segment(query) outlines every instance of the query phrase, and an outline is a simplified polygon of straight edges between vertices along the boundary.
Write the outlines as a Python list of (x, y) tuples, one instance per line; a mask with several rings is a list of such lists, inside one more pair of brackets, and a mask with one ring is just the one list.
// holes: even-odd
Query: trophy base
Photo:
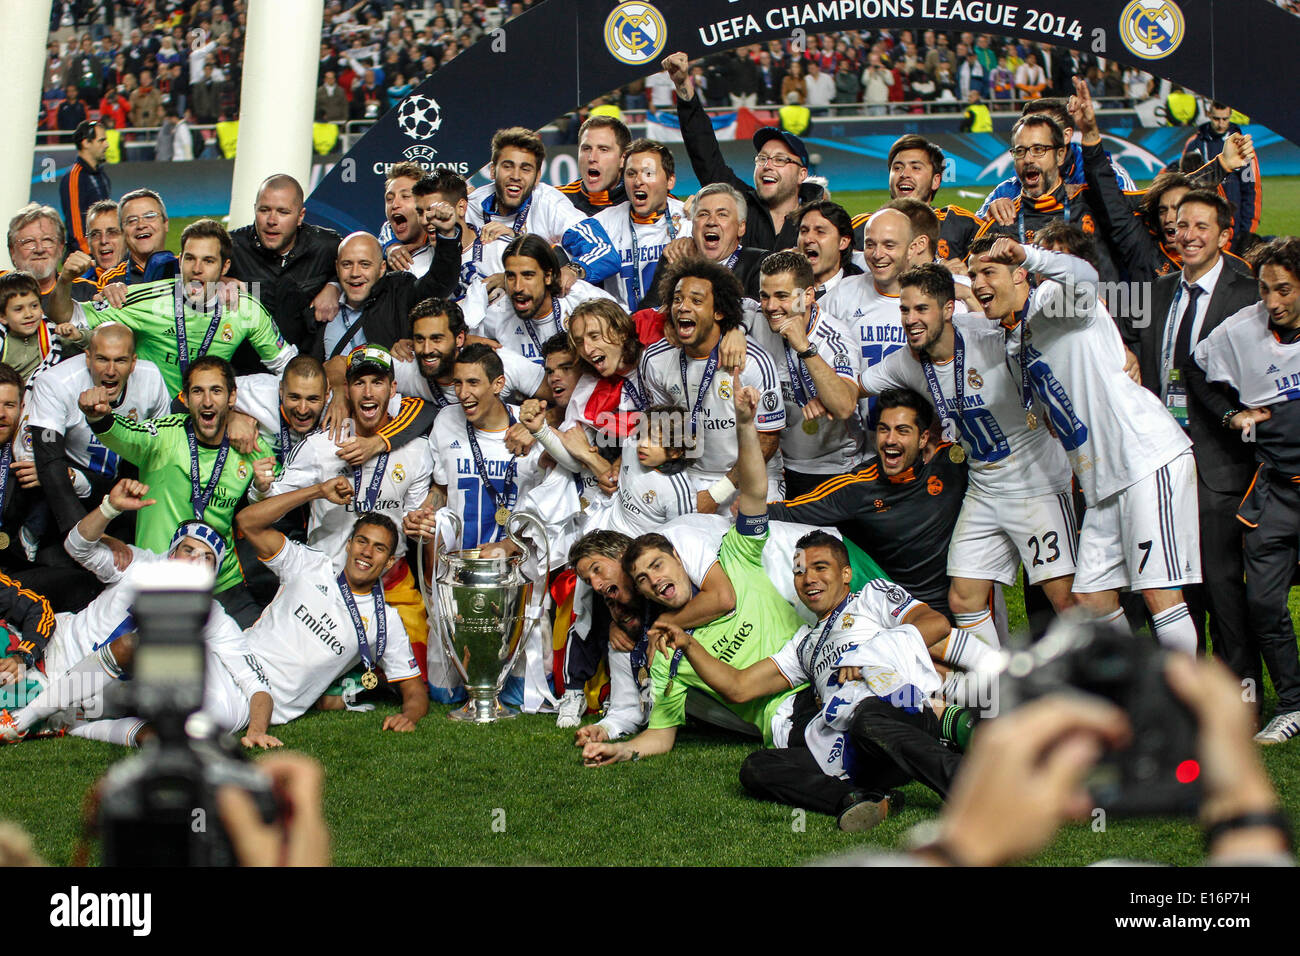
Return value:
[(502, 704), (494, 697), (486, 698), (471, 698), (462, 708), (449, 712), (448, 717), (453, 720), (478, 723), (490, 723), (512, 718), (518, 715), (519, 711), (515, 709)]

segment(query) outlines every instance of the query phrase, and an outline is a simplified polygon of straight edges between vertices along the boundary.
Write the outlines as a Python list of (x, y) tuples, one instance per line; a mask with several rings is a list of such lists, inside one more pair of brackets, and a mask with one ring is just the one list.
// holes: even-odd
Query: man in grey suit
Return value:
[(1227, 267), (1223, 254), (1230, 241), (1233, 211), (1229, 203), (1212, 190), (1191, 190), (1178, 203), (1175, 243), (1184, 261), (1182, 270), (1154, 281), (1149, 314), (1132, 322), (1143, 385), (1160, 397), (1191, 438), (1197, 468), (1203, 584), (1188, 589), (1187, 602), (1200, 635), (1208, 614), (1213, 649), (1242, 679), (1253, 678), (1257, 704), (1262, 703), (1261, 662), (1246, 623), (1246, 601), (1243, 580), (1242, 528), (1235, 515), (1255, 467), (1251, 447), (1241, 441), (1240, 433), (1224, 428), (1215, 412), (1190, 393), (1183, 368), (1195, 346), (1228, 317), (1260, 300), (1255, 280)]

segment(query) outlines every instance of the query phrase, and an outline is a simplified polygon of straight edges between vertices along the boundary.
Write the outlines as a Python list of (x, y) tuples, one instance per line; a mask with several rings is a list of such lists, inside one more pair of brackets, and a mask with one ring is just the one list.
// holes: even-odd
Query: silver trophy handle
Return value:
[(537, 550), (530, 547), (527, 542), (516, 535), (516, 524), (532, 525), (538, 533), (537, 537), (542, 542), (546, 560), (545, 564), (542, 568), (542, 576), (543, 582), (549, 574), (551, 563), (549, 540), (546, 527), (540, 519), (530, 511), (524, 510), (517, 510), (512, 513), (506, 525), (506, 534), (510, 541), (524, 553)]
[[(432, 631), (436, 626), (437, 636), (445, 649), (450, 646), (443, 633), (448, 624), (436, 610), (437, 598), (435, 592), (438, 578), (446, 563), (446, 553), (459, 548), (459, 543), (462, 539), (463, 523), (459, 515), (444, 506), (436, 513), (432, 542), (434, 553), (434, 566), (430, 582), (426, 584), (424, 539), (420, 538), (420, 545), (416, 548), (417, 558), (416, 566), (417, 586), (424, 605), (426, 618)], [(449, 544), (440, 531), (439, 518), (445, 511), (453, 526), (454, 536)]]

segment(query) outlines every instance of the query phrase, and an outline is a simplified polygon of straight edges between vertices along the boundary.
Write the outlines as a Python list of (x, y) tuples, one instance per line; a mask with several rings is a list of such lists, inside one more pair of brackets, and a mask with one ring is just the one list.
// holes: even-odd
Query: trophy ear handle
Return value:
[[(532, 553), (539, 558), (543, 552), (547, 560), (543, 570), (543, 580), (549, 572), (551, 565), (550, 543), (547, 534), (546, 526), (536, 515), (529, 511), (521, 509), (512, 512), (505, 529), (507, 538), (526, 555)], [(537, 538), (542, 544), (542, 548), (537, 548), (518, 535), (519, 525), (530, 525), (537, 531)]]

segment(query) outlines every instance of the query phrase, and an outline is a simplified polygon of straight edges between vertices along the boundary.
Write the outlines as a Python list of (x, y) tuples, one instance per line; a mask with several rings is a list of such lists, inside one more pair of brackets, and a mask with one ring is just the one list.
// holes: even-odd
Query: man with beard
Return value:
[(820, 299), (831, 293), (848, 277), (862, 274), (862, 270), (851, 262), (853, 231), (849, 215), (841, 206), (828, 200), (820, 200), (802, 205), (795, 214), (798, 239), (797, 247), (813, 268), (816, 297)]
[[(149, 486), (158, 504), (142, 511), (136, 525), (136, 544), (160, 554), (168, 551), (173, 533), (182, 521), (199, 520), (215, 529), (229, 546), (235, 508), (251, 484), (265, 493), (273, 478), (274, 458), (266, 441), (258, 441), (255, 453), (245, 454), (232, 447), (226, 423), (236, 401), (234, 373), (224, 358), (205, 354), (186, 367), (182, 393), (188, 412), (137, 423), (115, 412), (108, 388), (97, 386), (82, 392), (77, 401), (92, 431), (104, 446), (139, 468), (140, 479)], [(260, 611), (249, 595), (233, 548), (227, 547), (213, 591), (217, 599), (242, 626), (250, 625)]]
[[(26, 272), (36, 280), (42, 309), (49, 316), (49, 304), (56, 288), (60, 262), (65, 242), (65, 228), (58, 214), (52, 207), (29, 203), (18, 211), (8, 223), (8, 248), (15, 272)], [(79, 277), (90, 265), (90, 258), (83, 254), (73, 261), (74, 266), (79, 266), (76, 272), (69, 276), (70, 285), (78, 287), (79, 294), (87, 299), (87, 284)]]
[(665, 59), (662, 65), (676, 86), (678, 95), (677, 110), (683, 138), (696, 177), (703, 184), (728, 183), (744, 196), (747, 204), (747, 238), (752, 246), (770, 251), (796, 246), (796, 227), (790, 215), (803, 203), (824, 198), (824, 189), (807, 181), (809, 159), (806, 147), (798, 137), (774, 127), (764, 127), (753, 135), (753, 145), (757, 151), (752, 182), (741, 179), (726, 162), (718, 145), (716, 135), (689, 73), (689, 62), (685, 53), (674, 53)]
[(502, 351), (516, 354), (540, 366), (542, 362), (541, 343), (552, 335), (566, 330), (571, 312), (581, 303), (595, 298), (613, 298), (608, 293), (585, 281), (576, 280), (566, 294), (562, 291), (559, 264), (550, 246), (537, 235), (523, 235), (511, 241), (503, 253), (506, 295), (488, 307), (478, 333), (500, 344)]
[[(457, 356), (466, 343), (467, 327), (460, 306), (451, 300), (430, 297), (417, 303), (410, 311), (410, 333), (414, 357), (408, 360), (394, 359), (394, 375), (398, 394), (405, 396), (418, 396), (437, 410), (460, 403), (454, 385), (453, 371)], [(546, 373), (543, 367), (505, 348), (496, 351), (503, 365), (505, 381), (504, 394), (513, 402), (529, 398), (546, 398)]]
[(627, 198), (622, 175), (624, 154), (632, 140), (628, 128), (619, 120), (610, 116), (594, 115), (585, 120), (579, 131), (578, 161), (581, 175), (578, 179), (559, 187), (560, 192), (567, 196), (574, 206), (587, 216), (594, 216), (605, 208), (624, 202)]
[(414, 189), (416, 184), (427, 175), (425, 169), (416, 162), (403, 162), (392, 166), (386, 174), (384, 198), (385, 221), (378, 235), (390, 268), (412, 272), (418, 279), (427, 272), (432, 261), (433, 247), (432, 234), (427, 233), (416, 205)]
[[(328, 285), (333, 278), (339, 238), (335, 231), (303, 222), (305, 211), (303, 189), (290, 175), (278, 174), (268, 177), (260, 186), (255, 200), (253, 224), (231, 231), (232, 250), (230, 276), (248, 284), (279, 329), (292, 344), (301, 347), (315, 329), (313, 319), (337, 302), (338, 292)], [(320, 312), (306, 313), (319, 297), (322, 303)]]

